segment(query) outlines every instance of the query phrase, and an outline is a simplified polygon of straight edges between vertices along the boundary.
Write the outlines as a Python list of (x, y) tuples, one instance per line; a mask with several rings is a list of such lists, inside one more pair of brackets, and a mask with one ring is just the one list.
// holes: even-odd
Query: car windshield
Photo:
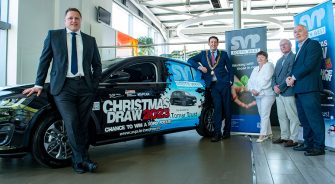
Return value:
[(123, 61), (124, 60), (126, 59), (124, 58), (114, 58), (116, 59), (109, 60), (105, 60), (101, 62), (102, 64), (102, 71), (104, 71), (109, 68), (110, 68), (110, 66)]

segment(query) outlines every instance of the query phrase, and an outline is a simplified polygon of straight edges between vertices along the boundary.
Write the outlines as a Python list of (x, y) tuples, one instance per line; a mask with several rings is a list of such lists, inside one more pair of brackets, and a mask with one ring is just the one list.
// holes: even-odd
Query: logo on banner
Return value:
[[(325, 10), (323, 7), (312, 12), (311, 15), (306, 14), (306, 15), (301, 16), (300, 21), (299, 19), (299, 24), (301, 24), (305, 26), (310, 30), (309, 33), (309, 37), (311, 38), (325, 34), (326, 34), (326, 30), (325, 26), (321, 27), (322, 25), (322, 21), (325, 17)], [(314, 29), (315, 28), (317, 29)]]
[[(256, 34), (251, 34), (253, 35), (248, 35), (244, 37), (242, 36), (236, 36), (232, 37), (231, 42), (231, 55), (241, 55), (250, 54), (254, 54), (260, 51), (260, 48), (256, 48), (256, 44), (260, 41), (260, 35)], [(250, 49), (247, 49), (248, 48)]]
[(189, 70), (188, 68), (183, 66), (177, 65), (173, 65), (171, 68), (172, 74), (173, 72), (174, 80), (187, 80), (191, 78), (192, 77), (190, 73), (188, 72)]

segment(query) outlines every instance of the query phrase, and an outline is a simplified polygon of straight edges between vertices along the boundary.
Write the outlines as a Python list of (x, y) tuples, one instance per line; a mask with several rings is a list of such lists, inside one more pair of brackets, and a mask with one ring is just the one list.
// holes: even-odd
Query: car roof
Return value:
[(168, 61), (172, 61), (184, 64), (189, 65), (187, 62), (180, 60), (172, 58), (163, 57), (159, 56), (131, 56), (133, 57), (121, 58), (117, 58), (109, 60), (106, 60), (102, 61), (103, 69), (104, 70), (108, 69), (114, 65), (116, 65), (120, 64), (124, 62), (128, 62), (132, 60), (142, 60), (140, 59), (147, 60), (155, 60)]

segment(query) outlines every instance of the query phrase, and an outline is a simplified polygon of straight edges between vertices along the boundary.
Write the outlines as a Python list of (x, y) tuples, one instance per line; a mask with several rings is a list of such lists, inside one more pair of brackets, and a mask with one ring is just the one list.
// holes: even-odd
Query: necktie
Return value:
[(282, 61), (282, 65), (283, 67), (285, 60), (286, 62), (286, 57), (284, 57)]
[(76, 74), (78, 73), (78, 66), (77, 61), (78, 63), (77, 54), (76, 39), (76, 34), (75, 32), (71, 32), (72, 36), (72, 46), (71, 61), (71, 73), (75, 75)]
[(211, 65), (214, 66), (215, 64), (215, 59), (214, 52), (211, 52)]

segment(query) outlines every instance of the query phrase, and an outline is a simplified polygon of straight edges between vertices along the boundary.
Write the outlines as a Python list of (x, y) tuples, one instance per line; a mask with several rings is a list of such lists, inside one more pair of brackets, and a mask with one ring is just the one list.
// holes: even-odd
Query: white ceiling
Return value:
[[(233, 0), (215, 0), (220, 2), (222, 8), (215, 8), (211, 5), (213, 0), (137, 0), (137, 3), (144, 8), (149, 10), (168, 33), (167, 35), (170, 40), (176, 40), (180, 39), (180, 35), (177, 34), (177, 28), (188, 20), (195, 19), (198, 17), (204, 17), (216, 15), (224, 18), (219, 18), (214, 20), (194, 21), (195, 23), (185, 27), (180, 30), (184, 35), (188, 37), (189, 41), (193, 41), (206, 40), (211, 35), (216, 35), (220, 37), (224, 37), (224, 32), (233, 29), (234, 25), (232, 16), (233, 14)], [(279, 31), (280, 27), (270, 21), (258, 20), (263, 19), (272, 18), (277, 20), (282, 24), (283, 32), (276, 36), (272, 37), (272, 39), (279, 39), (284, 37), (292, 39), (293, 37), (293, 16), (325, 1), (323, 0), (241, 0), (241, 8), (243, 19), (241, 20), (242, 24), (242, 28), (246, 28), (263, 26), (267, 26), (268, 32)], [(246, 19), (255, 15), (259, 17), (259, 18)]]

